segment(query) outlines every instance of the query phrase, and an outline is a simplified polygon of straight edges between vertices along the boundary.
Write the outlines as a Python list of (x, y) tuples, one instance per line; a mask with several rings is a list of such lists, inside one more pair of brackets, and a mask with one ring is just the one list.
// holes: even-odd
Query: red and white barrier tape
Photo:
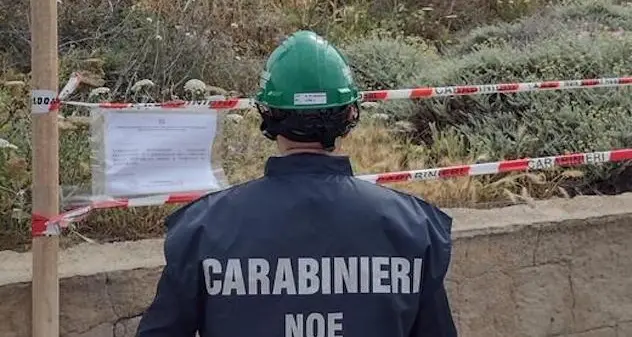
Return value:
[(618, 162), (632, 160), (632, 149), (622, 149), (610, 151), (572, 154), (546, 157), (531, 158), (476, 164), (439, 168), (394, 172), (371, 175), (358, 176), (358, 178), (379, 184), (412, 181), (447, 179), (460, 177), (501, 174), (501, 173), (535, 171), (549, 169), (557, 167), (568, 167), (584, 165), (596, 165), (611, 162)]
[(233, 98), (235, 99), (221, 100), (185, 101), (181, 100), (156, 103), (96, 103), (76, 102), (72, 101), (62, 102), (64, 104), (75, 106), (80, 106), (92, 108), (115, 109), (177, 109), (181, 108), (192, 109), (230, 110), (241, 109), (247, 109), (255, 106), (253, 99), (243, 98)]
[(162, 195), (155, 195), (146, 197), (132, 198), (125, 198), (95, 201), (89, 205), (77, 208), (67, 212), (62, 213), (50, 219), (37, 215), (33, 215), (32, 220), (32, 236), (53, 235), (58, 235), (62, 228), (66, 228), (71, 223), (80, 220), (93, 210), (113, 208), (126, 208), (146, 206), (153, 206), (185, 203), (196, 200), (209, 192), (207, 191), (194, 191), (192, 192), (185, 192)]
[(434, 87), (407, 89), (391, 90), (383, 90), (363, 92), (363, 101), (380, 101), (402, 99), (411, 99), (456, 96), (476, 95), (485, 94), (528, 92), (537, 91), (560, 90), (606, 87), (619, 87), (632, 85), (632, 77), (619, 77), (617, 78), (610, 78), (588, 79), (536, 82), (514, 83), (475, 85), (468, 85), (441, 87)]
[[(357, 178), (374, 183), (379, 184), (413, 181), (447, 179), (461, 177), (498, 174), (512, 172), (521, 172), (543, 170), (558, 167), (569, 167), (583, 165), (596, 165), (609, 162), (618, 162), (632, 160), (632, 148), (609, 151), (571, 154), (547, 157), (519, 159), (487, 163), (406, 171), (356, 176)], [(94, 209), (117, 208), (126, 208), (142, 206), (153, 206), (191, 202), (205, 195), (207, 192), (197, 191), (152, 196), (148, 197), (97, 201), (87, 206), (75, 209), (48, 220), (41, 218), (33, 218), (33, 232), (42, 235), (54, 235), (69, 224), (80, 219)]]
[[(382, 101), (404, 99), (414, 99), (438, 97), (507, 93), (576, 89), (606, 87), (619, 87), (632, 85), (632, 77), (618, 77), (616, 78), (607, 78), (533, 82), (475, 85), (466, 85), (442, 87), (427, 87), (407, 89), (367, 91), (361, 93), (363, 101)], [(127, 109), (134, 108), (138, 109), (157, 108), (169, 109), (186, 108), (195, 108), (221, 110), (246, 109), (254, 106), (254, 100), (250, 98), (235, 98), (226, 100), (184, 101), (173, 101), (158, 103), (90, 103), (69, 101), (61, 103), (77, 106), (94, 107), (113, 109)]]
[(76, 91), (82, 82), (81, 75), (78, 73), (72, 73), (69, 79), (69, 80), (59, 93), (58, 98), (61, 101), (65, 100), (69, 96)]

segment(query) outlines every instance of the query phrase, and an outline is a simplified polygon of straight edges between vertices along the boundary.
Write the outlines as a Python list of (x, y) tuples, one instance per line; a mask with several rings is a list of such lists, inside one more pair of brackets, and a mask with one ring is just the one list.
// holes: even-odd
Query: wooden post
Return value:
[[(56, 96), (58, 88), (58, 53), (57, 0), (30, 0), (31, 8), (31, 68), (32, 110), (33, 172), (32, 199), (33, 215), (49, 218), (58, 214), (59, 203), (58, 199), (59, 171), (57, 111), (46, 109)], [(58, 236), (38, 236), (34, 233), (32, 244), (32, 337), (59, 337), (59, 297), (58, 258), (59, 240)]]

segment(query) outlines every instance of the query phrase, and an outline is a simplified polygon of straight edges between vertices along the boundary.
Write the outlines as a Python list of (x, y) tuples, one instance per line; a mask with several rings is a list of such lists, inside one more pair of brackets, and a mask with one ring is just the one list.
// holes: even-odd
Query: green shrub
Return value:
[[(428, 100), (419, 102), (415, 121), (420, 129), (426, 129), (429, 124), (438, 125), (439, 129), (452, 128), (459, 130), (467, 139), (470, 152), (494, 159), (552, 155), (569, 152), (600, 151), (632, 146), (632, 104), (631, 91), (628, 87), (616, 89), (588, 89), (565, 91), (526, 93), (503, 95), (487, 95)], [(632, 36), (628, 34), (616, 36), (606, 32), (593, 37), (562, 35), (544, 40), (520, 50), (509, 46), (483, 49), (470, 55), (449, 61), (453, 65), (443, 75), (443, 84), (477, 84), (522, 81), (533, 81), (627, 76), (632, 68), (632, 59), (628, 56), (632, 48)], [(578, 184), (594, 187), (597, 181), (611, 181), (630, 173), (620, 169), (622, 165), (607, 165), (603, 167), (590, 166), (585, 169), (586, 175)], [(433, 142), (426, 137), (426, 142)]]
[[(438, 73), (439, 69), (434, 67), (440, 59), (436, 52), (435, 48), (420, 39), (414, 39), (386, 33), (382, 31), (374, 31), (371, 35), (343, 46), (343, 52), (348, 58), (359, 86), (364, 90), (400, 89), (408, 85), (421, 74)], [(415, 103), (407, 100), (389, 101), (381, 103), (377, 108), (377, 113), (385, 113), (398, 119), (407, 119), (415, 112)]]
[[(486, 48), (463, 57), (439, 61), (444, 65), (436, 67), (443, 70), (439, 77), (431, 78), (423, 73), (410, 85), (424, 85), (440, 83), (444, 85), (471, 84), (481, 84), (524, 81), (534, 81), (625, 76), (632, 67), (632, 59), (628, 56), (632, 46), (632, 38), (629, 34), (617, 37), (604, 33), (593, 38), (585, 37), (574, 37), (564, 34), (521, 49), (515, 49), (510, 46)], [(588, 90), (560, 91), (555, 92), (503, 95), (486, 95), (418, 101), (419, 110), (416, 117), (420, 125), (435, 123), (440, 126), (467, 124), (484, 116), (494, 116), (494, 114), (511, 113), (517, 115), (525, 112), (539, 102), (541, 106), (559, 107), (564, 105), (559, 97), (574, 97), (587, 104), (597, 103), (601, 100), (608, 100), (612, 90), (602, 91)]]
[(502, 23), (480, 27), (473, 30), (462, 39), (459, 44), (450, 50), (450, 54), (465, 55), (481, 48), (507, 45), (521, 49), (530, 44), (535, 44), (554, 35), (558, 37), (561, 33), (584, 36), (598, 34), (605, 31), (616, 32), (632, 30), (632, 6), (628, 3), (624, 5), (617, 5), (613, 1), (605, 0), (598, 1), (590, 0), (572, 1), (568, 6), (555, 7), (547, 11), (542, 11), (534, 15), (525, 17), (513, 23)]
[(348, 58), (360, 86), (365, 90), (375, 90), (399, 88), (409, 82), (421, 72), (426, 72), (433, 69), (428, 65), (436, 63), (439, 59), (434, 49), (421, 39), (413, 39), (391, 34), (381, 31), (376, 31), (371, 35), (342, 46), (343, 52)]
[(31, 175), (29, 165), (31, 153), (30, 137), (26, 136), (30, 134), (30, 119), (24, 113), (27, 107), (27, 87), (22, 83), (8, 87), (4, 86), (0, 87), (0, 136), (4, 145), (0, 147), (0, 220), (0, 243), (4, 233), (17, 233), (17, 238), (13, 237), (9, 238), (21, 241), (28, 237), (28, 226), (30, 219), (30, 191)]
[[(583, 30), (562, 30), (563, 24), (581, 18), (574, 27), (597, 27), (604, 22), (622, 22), (631, 14), (630, 8), (606, 3), (601, 4), (589, 3), (581, 5), (576, 3), (568, 7), (557, 8), (549, 13), (539, 14), (528, 20), (545, 17), (553, 20), (529, 37), (525, 22), (487, 27), (465, 37), (450, 56), (438, 57), (401, 38), (376, 37), (345, 46), (345, 51), (354, 65), (356, 75), (364, 89), (385, 89), (410, 87), (500, 83), (629, 76), (632, 68), (632, 35), (625, 30), (605, 28), (591, 30), (588, 34), (580, 34)], [(430, 146), (436, 141), (437, 134), (431, 127), (441, 130), (452, 130), (465, 137), (467, 147), (463, 150), (472, 156), (495, 160), (531, 156), (546, 156), (569, 152), (599, 151), (632, 146), (632, 121), (630, 88), (588, 89), (529, 93), (468, 96), (409, 101), (392, 101), (379, 106), (378, 111), (389, 114), (397, 119), (408, 118), (416, 124), (418, 140)], [(586, 167), (584, 177), (568, 187), (593, 186), (599, 182), (609, 183), (629, 174), (622, 165), (605, 165), (601, 167)], [(473, 36), (485, 36), (486, 42), (471, 48)], [(619, 190), (632, 187), (624, 184), (618, 186)], [(497, 40), (490, 44), (491, 36), (496, 36)], [(555, 35), (544, 36), (546, 31)]]

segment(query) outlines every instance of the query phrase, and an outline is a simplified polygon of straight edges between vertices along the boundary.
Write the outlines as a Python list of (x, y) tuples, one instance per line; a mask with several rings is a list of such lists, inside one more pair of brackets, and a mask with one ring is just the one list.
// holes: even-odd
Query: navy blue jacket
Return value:
[(204, 337), (457, 337), (443, 282), (450, 261), (451, 247), (451, 218), (438, 209), (415, 197), (354, 178), (349, 158), (314, 154), (296, 154), (284, 157), (272, 157), (267, 161), (264, 177), (207, 196), (180, 209), (168, 218), (165, 245), (166, 265), (159, 281), (155, 298), (142, 318), (137, 333), (138, 337), (194, 337), (196, 332)]

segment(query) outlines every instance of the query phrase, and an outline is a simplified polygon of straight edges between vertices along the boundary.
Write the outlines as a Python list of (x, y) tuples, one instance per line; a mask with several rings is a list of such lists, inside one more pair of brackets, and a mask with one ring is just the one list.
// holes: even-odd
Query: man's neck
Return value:
[(288, 148), (281, 152), (281, 156), (286, 156), (296, 154), (307, 153), (311, 154), (332, 155), (332, 153), (328, 152), (323, 149), (311, 148)]

